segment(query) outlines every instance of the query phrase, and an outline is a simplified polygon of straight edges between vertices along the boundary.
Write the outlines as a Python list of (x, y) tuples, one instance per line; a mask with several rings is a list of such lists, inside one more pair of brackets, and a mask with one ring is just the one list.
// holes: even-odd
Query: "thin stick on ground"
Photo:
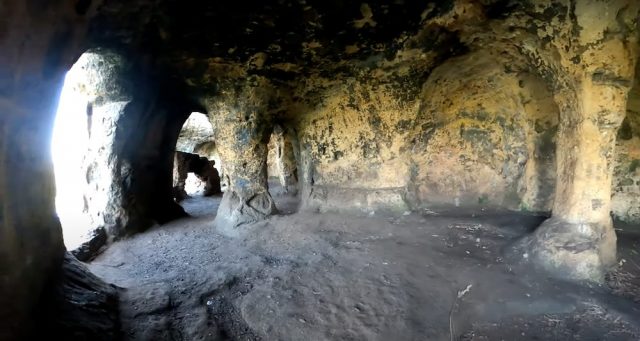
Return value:
[(463, 290), (459, 290), (455, 296), (454, 297), (450, 311), (449, 318), (450, 336), (450, 340), (452, 341), (454, 340), (455, 330), (453, 320), (453, 316), (454, 312), (457, 307), (458, 303), (458, 300), (467, 294), (470, 290), (472, 286), (472, 284), (468, 284), (466, 288)]

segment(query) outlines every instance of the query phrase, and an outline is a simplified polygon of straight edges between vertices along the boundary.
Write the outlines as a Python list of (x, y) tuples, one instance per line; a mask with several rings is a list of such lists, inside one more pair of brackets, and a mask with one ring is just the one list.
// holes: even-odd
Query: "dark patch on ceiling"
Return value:
[[(415, 32), (421, 23), (421, 16), (430, 3), (422, 1), (408, 0), (374, 1), (316, 0), (215, 1), (141, 0), (135, 1), (106, 0), (99, 10), (99, 16), (92, 22), (91, 35), (94, 44), (105, 46), (125, 46), (132, 45), (154, 55), (181, 55), (197, 58), (220, 57), (230, 61), (245, 61), (258, 52), (268, 53), (269, 63), (289, 62), (299, 64), (309, 63), (315, 57), (334, 61), (345, 58), (365, 59), (372, 54), (383, 53), (390, 55), (399, 48), (397, 38), (408, 32)], [(451, 9), (451, 1), (437, 3), (429, 14), (440, 13)], [(358, 46), (357, 52), (346, 55), (345, 50), (346, 46)], [(305, 44), (313, 43), (318, 47), (305, 49)]]

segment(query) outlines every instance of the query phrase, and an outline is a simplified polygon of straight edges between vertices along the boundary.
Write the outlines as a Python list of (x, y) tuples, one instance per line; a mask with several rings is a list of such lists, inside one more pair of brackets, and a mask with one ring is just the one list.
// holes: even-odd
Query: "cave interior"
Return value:
[(56, 337), (74, 340), (639, 340), (640, 336), (640, 2), (634, 0), (265, 0), (261, 1), (91, 0), (4, 0), (0, 6), (0, 341)]

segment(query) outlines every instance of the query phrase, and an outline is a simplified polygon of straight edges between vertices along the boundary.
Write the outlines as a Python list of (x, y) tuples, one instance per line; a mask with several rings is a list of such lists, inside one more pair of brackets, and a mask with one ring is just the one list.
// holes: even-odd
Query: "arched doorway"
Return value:
[(215, 149), (212, 124), (204, 113), (192, 112), (183, 125), (176, 146), (176, 153), (174, 161), (174, 198), (179, 202), (187, 198), (195, 196), (209, 196), (222, 194), (220, 173), (221, 165), (220, 158)]

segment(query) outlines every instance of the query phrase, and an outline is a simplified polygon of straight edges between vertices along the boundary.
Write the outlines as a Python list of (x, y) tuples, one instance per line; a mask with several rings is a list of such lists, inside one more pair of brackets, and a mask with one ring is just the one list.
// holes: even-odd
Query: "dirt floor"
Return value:
[(211, 226), (220, 198), (191, 198), (182, 204), (193, 217), (176, 221), (116, 243), (89, 265), (90, 269), (107, 281), (124, 288), (121, 300), (122, 320), (125, 337), (138, 340), (497, 340), (640, 340), (640, 234), (618, 230), (621, 267), (608, 278), (611, 287), (585, 287), (548, 279), (530, 269), (510, 264), (503, 259), (503, 247), (539, 224), (543, 217), (479, 212), (434, 213), (430, 211), (393, 216), (376, 213), (359, 215), (296, 213), (297, 201), (293, 196), (281, 194), (274, 197), (282, 214), (253, 225), (239, 238), (232, 239), (219, 235)]

